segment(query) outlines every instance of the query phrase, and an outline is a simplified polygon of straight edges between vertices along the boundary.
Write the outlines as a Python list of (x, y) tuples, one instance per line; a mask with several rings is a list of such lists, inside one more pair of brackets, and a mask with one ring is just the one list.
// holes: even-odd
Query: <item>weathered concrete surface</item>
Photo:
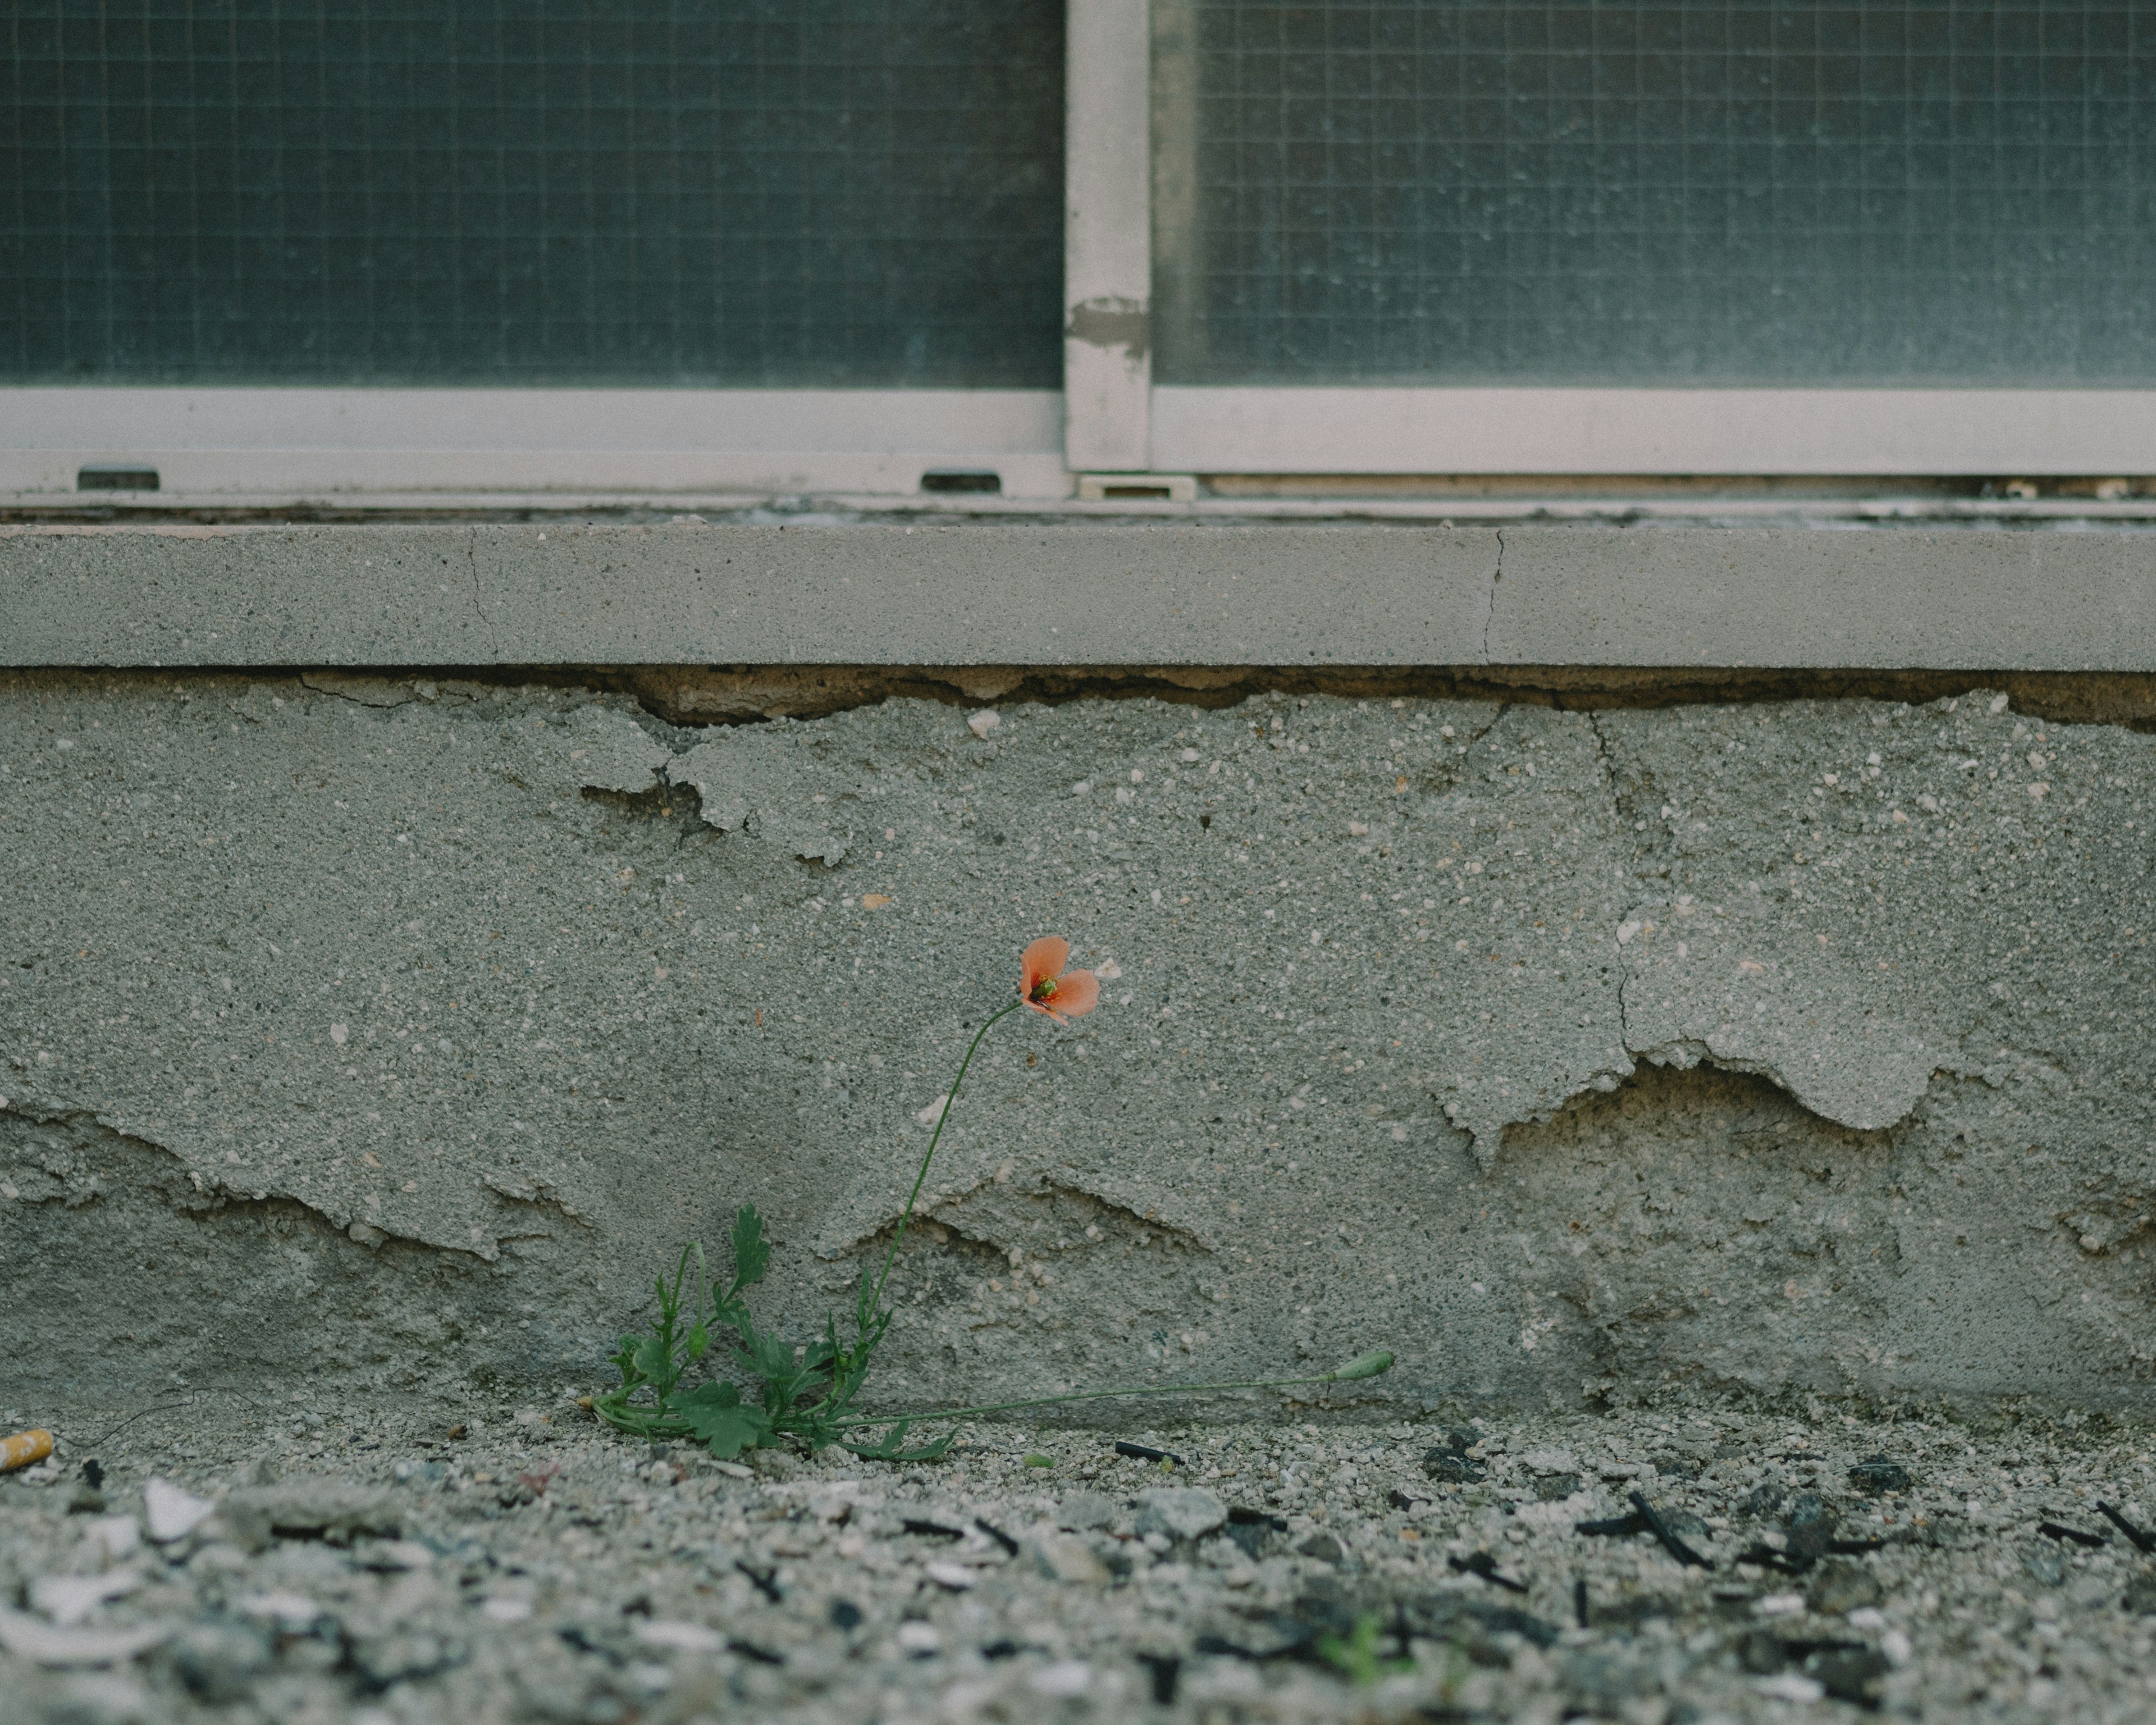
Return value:
[(768, 1305), (805, 1329), (886, 1237), (968, 1027), (1008, 996), (1022, 942), (1055, 929), (1111, 976), (1103, 1009), (1066, 1031), (1023, 1014), (991, 1033), (931, 1178), (932, 1219), (905, 1255), (886, 1395), (983, 1398), (1111, 1379), (1317, 1366), (1383, 1344), (1402, 1363), (1373, 1392), (1403, 1404), (1473, 1394), (1568, 1404), (1678, 1384), (1905, 1396), (2026, 1393), (2107, 1404), (2156, 1401), (2148, 1250), (2155, 1196), (2156, 737), (2022, 717), (2003, 696), (1578, 711), (1481, 701), (1262, 696), (1214, 711), (1142, 699), (1007, 707), (983, 741), (952, 706), (902, 699), (806, 721), (677, 730), (617, 695), (446, 683), (29, 674), (0, 683), (0, 783), (11, 891), (0, 905), (0, 1344), (12, 1386), (121, 1393), (303, 1369), (361, 1385), (473, 1376), (584, 1384), (680, 1240), (718, 1240), (734, 1203), (762, 1205), (781, 1244)]
[(803, 515), (789, 525), (737, 521), (661, 526), (562, 522), (306, 526), (0, 526), (0, 664), (23, 666), (478, 666), (742, 665), (1797, 667), (2146, 673), (2156, 670), (2156, 531), (2126, 525), (2086, 528), (1490, 526), (819, 521)]

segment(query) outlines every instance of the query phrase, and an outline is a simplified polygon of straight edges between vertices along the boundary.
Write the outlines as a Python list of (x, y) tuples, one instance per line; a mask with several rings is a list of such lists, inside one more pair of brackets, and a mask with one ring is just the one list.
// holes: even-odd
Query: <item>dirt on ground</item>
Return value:
[[(301, 1391), (186, 1397), (112, 1430), (129, 1410), (62, 1420), (55, 1456), (0, 1484), (0, 1712), (55, 1725), (219, 1721), (338, 1725), (1147, 1719), (1208, 1722), (1614, 1719), (1633, 1725), (1853, 1719), (1874, 1710), (1919, 1720), (2145, 1720), (2156, 1703), (2156, 1473), (2148, 1432), (2096, 1416), (1855, 1417), (1817, 1404), (1774, 1412), (1705, 1406), (1537, 1418), (1455, 1412), (1383, 1426), (1334, 1423), (1314, 1409), (1214, 1423), (1078, 1429), (972, 1424), (942, 1461), (904, 1466), (757, 1450), (739, 1462), (632, 1441), (599, 1426), (572, 1398), (353, 1409)], [(13, 1430), (40, 1410), (2, 1409)]]

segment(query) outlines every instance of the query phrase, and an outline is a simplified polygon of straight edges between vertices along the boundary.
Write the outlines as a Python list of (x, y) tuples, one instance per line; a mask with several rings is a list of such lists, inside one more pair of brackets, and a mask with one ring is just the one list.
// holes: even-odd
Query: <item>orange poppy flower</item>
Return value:
[(1059, 937), (1044, 937), (1029, 944), (1022, 956), (1022, 999), (1028, 1007), (1063, 1023), (1089, 1012), (1099, 1003), (1099, 983), (1093, 973), (1085, 970), (1065, 971), (1070, 950), (1068, 942)]

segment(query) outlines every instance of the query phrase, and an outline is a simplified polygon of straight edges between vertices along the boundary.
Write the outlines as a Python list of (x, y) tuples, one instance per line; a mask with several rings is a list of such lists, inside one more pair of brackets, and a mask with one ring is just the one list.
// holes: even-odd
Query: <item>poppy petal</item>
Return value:
[(1056, 1013), (1065, 1019), (1074, 1019), (1091, 1011), (1098, 1004), (1100, 991), (1098, 979), (1091, 971), (1073, 969), (1060, 978), (1053, 1004)]
[(1021, 958), (1022, 995), (1029, 999), (1037, 985), (1043, 980), (1058, 978), (1067, 962), (1070, 950), (1067, 940), (1052, 936), (1038, 938), (1025, 948)]

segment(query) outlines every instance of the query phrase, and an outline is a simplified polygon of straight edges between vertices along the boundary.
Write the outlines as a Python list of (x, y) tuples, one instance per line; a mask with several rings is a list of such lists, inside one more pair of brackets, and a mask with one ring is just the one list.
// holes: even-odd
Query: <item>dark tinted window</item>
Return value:
[(1053, 0), (13, 0), (0, 19), (0, 372), (14, 382), (1056, 386), (1060, 370), (1063, 8)]
[(1156, 8), (1157, 375), (1165, 381), (1607, 383), (2145, 383), (2156, 379), (2156, 5), (2128, 3), (1688, 0), (1639, 5), (1539, 0), (1159, 0)]

